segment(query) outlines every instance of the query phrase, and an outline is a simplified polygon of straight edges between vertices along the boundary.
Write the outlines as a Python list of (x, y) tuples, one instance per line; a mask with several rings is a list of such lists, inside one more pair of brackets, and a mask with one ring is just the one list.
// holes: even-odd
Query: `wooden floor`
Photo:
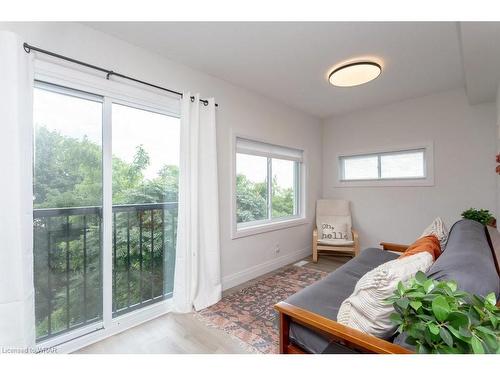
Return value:
[[(78, 354), (115, 354), (138, 353), (189, 354), (243, 354), (248, 353), (246, 349), (242, 347), (229, 335), (221, 330), (209, 327), (199, 320), (192, 314), (176, 314), (170, 313), (135, 327), (77, 351)], [(346, 257), (322, 256), (317, 264), (312, 263), (311, 256), (303, 260), (310, 262), (303, 266), (329, 272), (334, 270), (350, 259)], [(249, 285), (278, 271), (267, 274), (225, 291), (223, 295), (231, 294)]]

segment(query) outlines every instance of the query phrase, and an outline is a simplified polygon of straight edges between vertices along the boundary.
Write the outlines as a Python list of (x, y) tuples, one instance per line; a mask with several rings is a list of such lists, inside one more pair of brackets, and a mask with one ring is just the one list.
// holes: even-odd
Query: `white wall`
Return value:
[[(7, 29), (22, 35), (30, 44), (97, 65), (180, 91), (200, 92), (203, 97), (215, 97), (219, 107), (217, 114), (218, 128), (217, 140), (219, 152), (218, 156), (219, 180), (223, 287), (229, 287), (307, 255), (310, 251), (312, 220), (306, 225), (233, 240), (231, 238), (230, 176), (231, 144), (232, 131), (276, 143), (305, 149), (308, 155), (307, 202), (307, 215), (310, 219), (314, 214), (314, 202), (321, 194), (321, 122), (316, 118), (223, 81), (168, 60), (160, 56), (83, 25), (71, 23), (0, 23), (0, 29)], [(273, 248), (278, 242), (282, 250), (276, 255)]]
[[(359, 231), (362, 246), (376, 246), (381, 241), (412, 243), (435, 216), (441, 216), (450, 227), (459, 218), (462, 211), (470, 207), (483, 208), (496, 212), (496, 184), (494, 155), (497, 147), (496, 113), (494, 104), (469, 106), (464, 90), (455, 90), (396, 103), (383, 107), (329, 119), (324, 122), (323, 139), (323, 194), (327, 197), (337, 197), (351, 200), (355, 227)], [(337, 176), (336, 154), (429, 142), (434, 143), (434, 187), (334, 187)]]
[[(496, 110), (497, 115), (496, 113), (497, 142), (497, 153), (500, 153), (500, 83), (499, 83), (497, 91)], [(496, 177), (497, 187), (496, 185), (497, 190), (497, 192), (496, 199), (497, 197), (496, 210), (497, 214), (500, 214), (500, 177), (498, 174)], [(497, 230), (500, 231), (500, 223), (497, 225)], [(500, 222), (500, 217), (498, 220)]]

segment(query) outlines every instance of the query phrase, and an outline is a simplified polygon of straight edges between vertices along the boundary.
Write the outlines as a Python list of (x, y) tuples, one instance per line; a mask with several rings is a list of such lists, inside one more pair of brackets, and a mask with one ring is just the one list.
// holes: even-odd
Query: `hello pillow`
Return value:
[(326, 244), (336, 245), (351, 244), (353, 241), (352, 236), (352, 232), (350, 216), (326, 216), (322, 217), (318, 217), (318, 242)]

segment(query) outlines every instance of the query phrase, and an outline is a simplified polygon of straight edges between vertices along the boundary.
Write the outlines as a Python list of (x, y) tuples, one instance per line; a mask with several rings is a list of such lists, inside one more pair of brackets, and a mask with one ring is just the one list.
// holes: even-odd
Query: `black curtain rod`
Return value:
[[(155, 88), (161, 90), (183, 97), (183, 93), (153, 84), (128, 76), (115, 72), (111, 70), (107, 69), (65, 56), (46, 50), (30, 45), (26, 41), (23, 45), (25, 52), (29, 54), (31, 51), (35, 51), (41, 53), (57, 58), (73, 63), (106, 73), (106, 79), (108, 79), (112, 76), (118, 77)], [(208, 104), (208, 100), (200, 99), (200, 103), (201, 101), (206, 107)], [(195, 101), (195, 97), (191, 95), (191, 101)], [(214, 106), (218, 107), (217, 102)]]

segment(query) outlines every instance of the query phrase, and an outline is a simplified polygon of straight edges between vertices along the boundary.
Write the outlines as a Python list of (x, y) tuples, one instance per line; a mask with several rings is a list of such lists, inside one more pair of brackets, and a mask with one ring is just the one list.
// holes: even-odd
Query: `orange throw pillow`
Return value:
[(428, 235), (430, 236), (425, 236), (418, 239), (411, 245), (408, 248), (399, 258), (407, 257), (422, 252), (427, 252), (432, 255), (434, 260), (438, 258), (441, 253), (441, 249), (439, 239), (434, 235)]

